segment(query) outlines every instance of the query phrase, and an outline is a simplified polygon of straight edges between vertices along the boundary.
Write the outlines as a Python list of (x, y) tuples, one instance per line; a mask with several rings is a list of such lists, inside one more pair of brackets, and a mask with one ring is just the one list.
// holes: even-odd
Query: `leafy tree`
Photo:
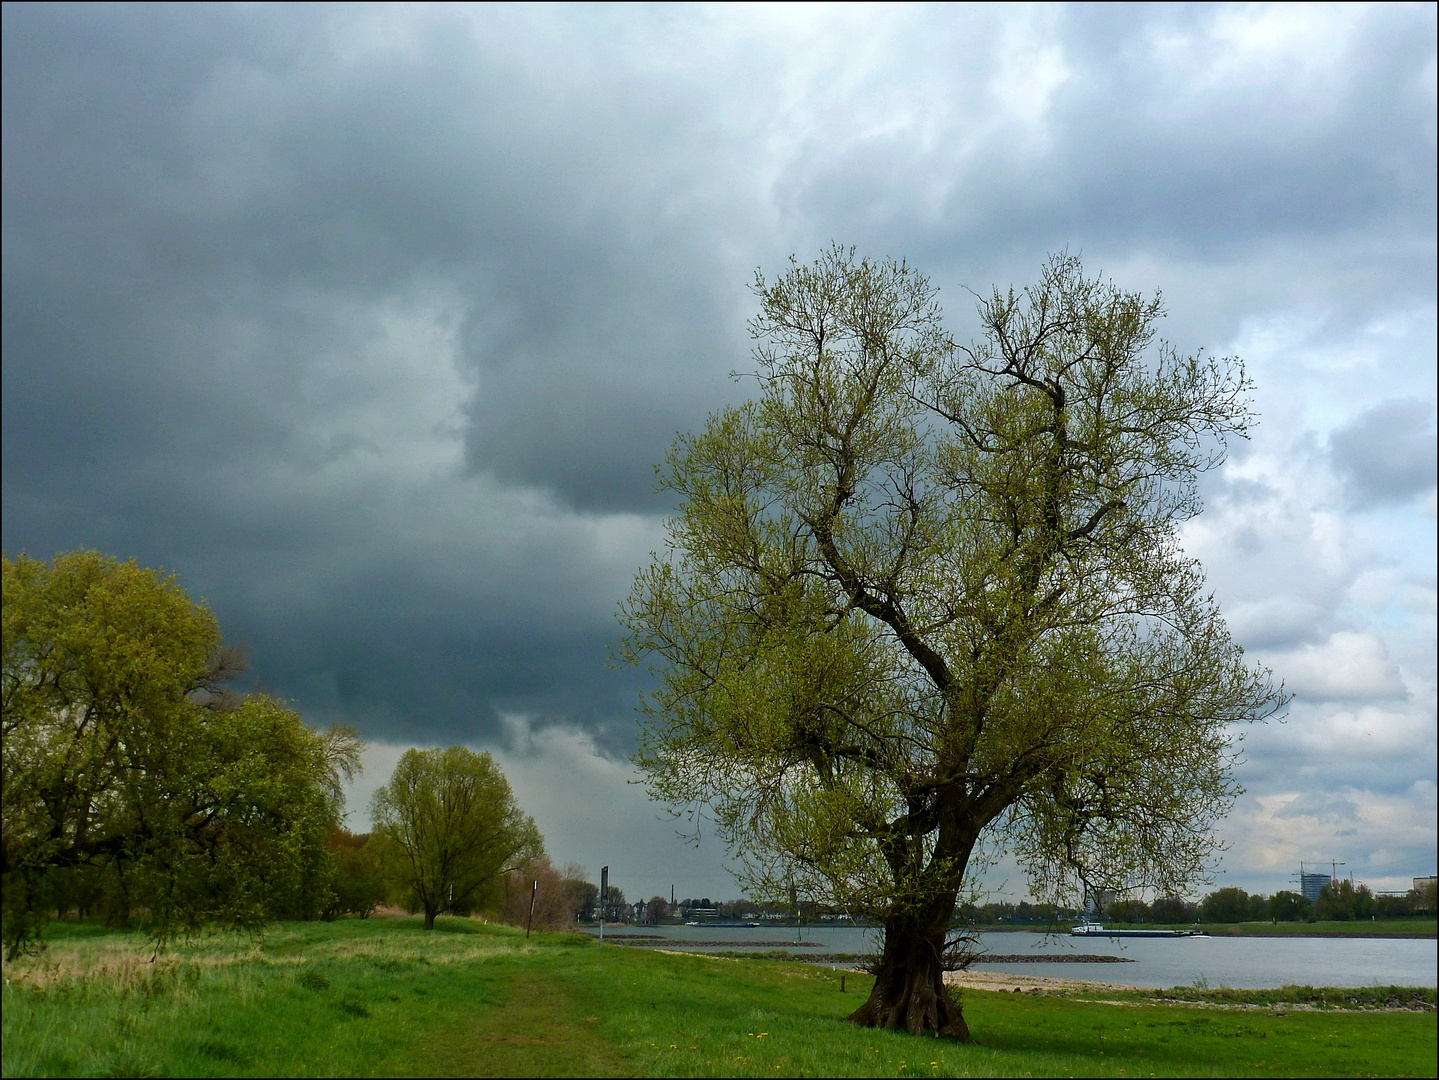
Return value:
[(623, 892), (618, 887), (610, 885), (604, 900), (604, 907), (603, 918), (608, 922), (629, 922), (629, 909)]
[(1307, 918), (1312, 908), (1311, 902), (1301, 894), (1286, 890), (1282, 890), (1274, 894), (1269, 900), (1269, 917), (1276, 921), (1294, 922)]
[(338, 827), (331, 832), (330, 847), (336, 865), (331, 885), (332, 901), (322, 914), (325, 919), (332, 919), (342, 914), (353, 914), (365, 918), (369, 917), (384, 897), (384, 881), (376, 846), (372, 843), (370, 834), (354, 834)]
[(1151, 913), (1154, 923), (1179, 924), (1195, 922), (1198, 916), (1198, 906), (1175, 896), (1164, 896), (1156, 899), (1151, 906)]
[(881, 920), (886, 934), (871, 997), (850, 1018), (858, 1023), (968, 1037), (960, 1007), (941, 982), (946, 964), (960, 961), (947, 934), (973, 858), (1008, 847), (1027, 869), (1036, 898), (1058, 902), (1103, 889), (1177, 891), (1202, 873), (1214, 848), (1213, 826), (1235, 799), (1233, 724), (1267, 715), (1281, 702), (1265, 672), (1248, 668), (1176, 533), (1200, 509), (1195, 477), (1223, 461), (1225, 437), (1246, 431), (1248, 383), (1238, 362), (1181, 356), (1153, 340), (1161, 303), (1085, 277), (1076, 258), (1053, 257), (1035, 287), (980, 301), (981, 340), (958, 347), (943, 326), (933, 287), (907, 264), (861, 260), (840, 247), (770, 283), (757, 278), (758, 400), (715, 414), (701, 434), (680, 436), (660, 469), (660, 485), (680, 497), (666, 551), (640, 572), (621, 611), (624, 660), (656, 663), (662, 680), (647, 703), (637, 759), (652, 795), (682, 814), (706, 807), (737, 858), (750, 894), (781, 898), (793, 882), (803, 896)]
[(571, 878), (570, 887), (573, 892), (579, 919), (588, 922), (595, 921), (599, 916), (599, 889), (597, 885), (583, 879), (584, 871), (580, 868), (578, 876)]
[(1140, 923), (1149, 921), (1151, 914), (1149, 906), (1141, 900), (1133, 898), (1113, 901), (1109, 906), (1107, 917), (1115, 922), (1128, 923)]
[(12, 954), (33, 940), (47, 911), (78, 906), (103, 908), (116, 921), (143, 910), (158, 937), (209, 922), (249, 927), (274, 916), (313, 916), (326, 906), (332, 870), (325, 836), (338, 820), (341, 780), (357, 769), (360, 744), (346, 728), (317, 735), (290, 709), (263, 694), (241, 697), (226, 686), (242, 667), (235, 652), (223, 648), (214, 614), (190, 600), (171, 577), (89, 551), (77, 551), (44, 563), (25, 557), (3, 560), (3, 852), (5, 944)]
[(415, 907), (424, 913), (426, 930), (433, 929), (436, 916), (445, 911), (469, 911), (483, 900), (485, 890), (496, 885), (502, 875), (541, 857), (544, 843), (532, 820), (516, 806), (509, 784), (490, 755), (452, 746), (447, 750), (408, 750), (399, 761), (388, 785), (375, 792), (371, 809), (376, 834), (382, 838), (396, 879)]
[(1263, 921), (1269, 918), (1270, 898), (1262, 894), (1249, 894), (1247, 900), (1247, 910), (1245, 921)]
[(1227, 887), (1207, 894), (1200, 905), (1200, 916), (1203, 921), (1217, 923), (1236, 923), (1246, 921), (1250, 912), (1249, 895), (1244, 890), (1236, 887)]
[(1439, 889), (1434, 881), (1430, 880), (1421, 886), (1410, 890), (1408, 895), (1410, 899), (1410, 911), (1415, 914), (1433, 914), (1439, 906)]
[[(547, 857), (542, 857), (502, 876), (498, 893), (497, 913), (501, 921), (517, 926), (531, 925), (535, 930), (558, 930), (572, 928), (590, 898), (583, 868), (571, 863), (560, 870), (554, 868)], [(533, 918), (530, 907), (532, 891), (534, 895)]]
[(1368, 886), (1361, 884), (1357, 886), (1350, 880), (1342, 879), (1325, 885), (1314, 902), (1313, 910), (1316, 919), (1326, 921), (1349, 921), (1369, 918), (1373, 904), (1373, 895)]
[(1199, 905), (1190, 902), (1178, 896), (1159, 896), (1150, 906), (1150, 915), (1157, 923), (1191, 923), (1199, 919)]

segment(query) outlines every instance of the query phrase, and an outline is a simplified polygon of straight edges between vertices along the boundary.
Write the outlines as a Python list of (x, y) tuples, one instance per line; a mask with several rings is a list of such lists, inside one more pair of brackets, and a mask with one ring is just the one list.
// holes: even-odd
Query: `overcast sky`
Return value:
[[(775, 7), (122, 6), (5, 4), (3, 23), (3, 548), (43, 558), (81, 545), (174, 571), (252, 651), (255, 676), (317, 723), (351, 722), (372, 745), (352, 796), (352, 828), (368, 828), (367, 801), (406, 747), (463, 744), (495, 753), (559, 863), (606, 864), (626, 894), (736, 895), (714, 838), (688, 849), (631, 780), (637, 676), (607, 667), (616, 604), (663, 531), (651, 467), (675, 435), (749, 392), (727, 376), (748, 367), (752, 272), (815, 256), (831, 240), (911, 261), (934, 279), (956, 334), (969, 336), (973, 289), (1031, 282), (1047, 252), (1067, 248), (1126, 288), (1163, 291), (1175, 346), (1243, 356), (1256, 380), (1260, 427), (1204, 487), (1208, 509), (1185, 530), (1239, 639), (1296, 693), (1287, 721), (1251, 731), (1219, 881), (1269, 893), (1287, 886), (1302, 860), (1335, 860), (1378, 889), (1436, 870), (1435, 298), (1436, 12), (1434, 5)], [(1000, 866), (990, 886), (1017, 899), (1025, 887)]]

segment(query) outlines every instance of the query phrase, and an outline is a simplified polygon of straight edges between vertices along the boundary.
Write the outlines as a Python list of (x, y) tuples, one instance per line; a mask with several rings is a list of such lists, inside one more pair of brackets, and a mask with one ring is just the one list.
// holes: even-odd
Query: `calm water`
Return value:
[[(1409, 985), (1435, 987), (1438, 956), (1435, 939), (1379, 939), (1220, 937), (1111, 940), (1025, 932), (982, 932), (979, 950), (993, 954), (1030, 954), (1059, 957), (1068, 954), (1113, 955), (1135, 961), (1131, 963), (1028, 962), (1020, 964), (976, 964), (976, 969), (1154, 987), (1188, 986), (1203, 978), (1212, 986), (1268, 988), (1292, 984), (1323, 986)], [(609, 933), (654, 935), (678, 943), (697, 941), (735, 943), (697, 948), (770, 949), (795, 945), (794, 927), (725, 928), (673, 926), (659, 927), (611, 927)], [(861, 928), (816, 926), (802, 928), (804, 947), (795, 953), (862, 953), (876, 948), (877, 931)], [(763, 942), (759, 946), (738, 943)]]

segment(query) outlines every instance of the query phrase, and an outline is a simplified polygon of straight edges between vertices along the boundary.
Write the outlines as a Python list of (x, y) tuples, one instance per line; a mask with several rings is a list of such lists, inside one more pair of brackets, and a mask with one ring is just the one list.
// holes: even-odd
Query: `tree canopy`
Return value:
[(214, 613), (190, 600), (172, 577), (89, 551), (77, 551), (48, 564), (23, 556), (3, 560), (3, 814), (4, 934), (11, 953), (32, 939), (46, 912), (74, 907), (103, 910), (115, 918), (142, 911), (157, 935), (211, 921), (248, 926), (278, 915), (310, 915), (323, 908), (331, 874), (325, 834), (339, 822), (342, 779), (357, 770), (360, 745), (348, 728), (315, 733), (287, 706), (263, 694), (237, 695), (226, 685), (243, 667), (234, 651), (224, 648)]
[(975, 859), (1007, 849), (1021, 861), (1037, 899), (1077, 901), (1089, 890), (1178, 892), (1203, 873), (1215, 849), (1214, 826), (1237, 796), (1235, 724), (1266, 716), (1283, 702), (1266, 672), (1248, 667), (1177, 533), (1200, 509), (1196, 477), (1223, 461), (1225, 438), (1246, 433), (1248, 382), (1239, 361), (1182, 355), (1154, 338), (1161, 303), (1087, 276), (1074, 256), (1053, 256), (1033, 287), (979, 299), (980, 338), (960, 346), (944, 327), (934, 287), (906, 263), (869, 261), (838, 247), (770, 282), (757, 278), (757, 399), (715, 414), (700, 433), (678, 437), (658, 473), (679, 502), (666, 549), (639, 573), (621, 613), (624, 658), (656, 666), (660, 683), (647, 701), (637, 761), (653, 795), (676, 810), (712, 813), (751, 896), (779, 898), (789, 891), (883, 921), (886, 939), (871, 997), (852, 1020), (968, 1037), (961, 1010), (942, 985), (942, 970), (957, 960), (948, 930)]
[(516, 806), (508, 781), (488, 753), (477, 753), (458, 746), (443, 750), (408, 750), (399, 760), (389, 783), (374, 794), (371, 811), (376, 833), (389, 847), (392, 873), (416, 908), (423, 910), (426, 929), (432, 929), (437, 915), (446, 911), (469, 911), (477, 905), (504, 874), (538, 860), (544, 854), (543, 841), (533, 821)]

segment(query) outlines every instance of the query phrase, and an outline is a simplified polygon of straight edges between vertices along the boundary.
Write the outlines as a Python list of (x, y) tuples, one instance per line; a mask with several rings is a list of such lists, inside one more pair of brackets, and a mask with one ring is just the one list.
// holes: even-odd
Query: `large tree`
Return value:
[(661, 678), (646, 707), (638, 758), (653, 795), (679, 812), (712, 813), (751, 894), (780, 899), (791, 890), (882, 921), (885, 936), (871, 996), (851, 1020), (967, 1038), (961, 1007), (941, 978), (955, 962), (954, 910), (975, 860), (1007, 849), (1018, 857), (1039, 899), (1076, 901), (1089, 889), (1175, 891), (1202, 874), (1215, 848), (1213, 826), (1234, 800), (1235, 724), (1267, 715), (1281, 702), (1266, 672), (1246, 666), (1177, 531), (1200, 508), (1195, 477), (1223, 461), (1224, 441), (1248, 424), (1247, 382), (1239, 361), (1182, 356), (1154, 340), (1161, 303), (1086, 277), (1075, 257), (1052, 257), (1034, 287), (979, 300), (980, 339), (961, 347), (943, 326), (934, 288), (913, 268), (836, 249), (757, 288), (757, 399), (714, 415), (700, 434), (679, 437), (660, 470), (661, 484), (680, 498), (667, 549), (640, 572), (621, 613), (624, 658), (655, 664)]
[(389, 784), (375, 792), (371, 809), (376, 835), (388, 847), (391, 872), (411, 902), (424, 913), (426, 930), (432, 929), (438, 913), (473, 909), (504, 875), (542, 857), (543, 841), (531, 818), (518, 809), (507, 780), (490, 755), (452, 746), (446, 750), (408, 750), (398, 762)]
[(332, 869), (325, 839), (340, 817), (341, 781), (357, 768), (360, 745), (348, 728), (315, 733), (290, 709), (266, 695), (239, 696), (226, 685), (244, 667), (222, 643), (214, 613), (189, 599), (172, 577), (90, 551), (77, 551), (46, 563), (23, 556), (3, 560), (3, 781), (0, 791), (0, 860), (4, 881), (4, 937), (11, 954), (31, 940), (47, 912), (75, 907), (102, 909), (116, 917), (143, 910), (157, 935), (211, 921), (248, 926), (273, 916), (312, 915), (325, 906)]

